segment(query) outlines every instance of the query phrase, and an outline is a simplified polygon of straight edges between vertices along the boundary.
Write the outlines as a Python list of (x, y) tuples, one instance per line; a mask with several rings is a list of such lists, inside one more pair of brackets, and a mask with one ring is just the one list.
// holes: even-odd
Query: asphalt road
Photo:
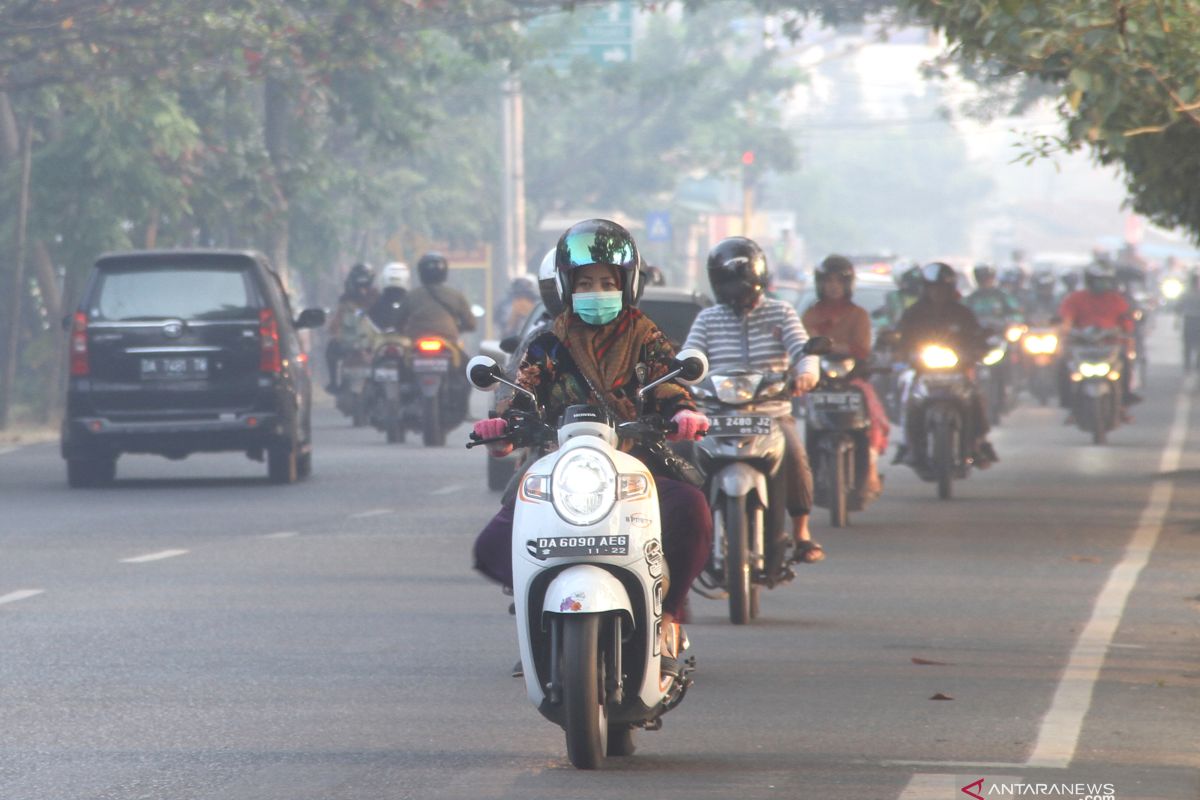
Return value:
[(470, 542), (499, 501), (483, 488), (483, 454), (461, 448), (465, 429), (440, 451), (393, 444), (326, 411), (318, 416), (314, 478), (294, 487), (270, 486), (263, 467), (238, 456), (197, 456), (182, 462), (125, 456), (113, 488), (68, 491), (54, 444), (0, 451), (0, 800), (269, 800), (350, 800), (420, 798), (813, 798), (817, 800), (951, 800), (976, 779), (985, 795), (1074, 797), (1061, 784), (1109, 784), (1116, 799), (1196, 800), (1200, 794), (1200, 401), (1182, 381), (1170, 332), (1162, 333), (1138, 420), (1096, 448), (1056, 410), (1022, 406), (994, 437), (1003, 462), (957, 486), (956, 500), (941, 502), (904, 468), (887, 469), (887, 495), (842, 531), (814, 526), (830, 557), (764, 597), (762, 619), (746, 629), (728, 625), (723, 604), (695, 597), (689, 631), (699, 665), (696, 686), (659, 732), (638, 734), (638, 754), (594, 773), (577, 772), (567, 764), (562, 734), (528, 706), (522, 683), (507, 674), (517, 652), (506, 598), (470, 570)]

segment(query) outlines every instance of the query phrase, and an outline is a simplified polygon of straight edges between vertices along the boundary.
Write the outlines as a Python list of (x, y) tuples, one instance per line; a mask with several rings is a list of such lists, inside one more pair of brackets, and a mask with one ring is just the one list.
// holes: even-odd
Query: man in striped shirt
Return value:
[[(693, 323), (684, 347), (699, 349), (707, 355), (711, 374), (738, 368), (789, 374), (796, 395), (813, 389), (819, 380), (819, 360), (802, 354), (808, 336), (795, 309), (785, 302), (764, 297), (769, 278), (765, 254), (755, 242), (743, 237), (731, 237), (718, 243), (708, 255), (707, 271), (718, 305), (702, 310)], [(786, 443), (784, 463), (787, 491), (787, 509), (792, 518), (795, 543), (794, 559), (802, 563), (815, 563), (825, 558), (821, 545), (812, 540), (807, 522), (813, 501), (813, 481), (803, 442), (797, 429), (789, 400), (781, 399), (756, 405), (756, 411), (776, 417)]]

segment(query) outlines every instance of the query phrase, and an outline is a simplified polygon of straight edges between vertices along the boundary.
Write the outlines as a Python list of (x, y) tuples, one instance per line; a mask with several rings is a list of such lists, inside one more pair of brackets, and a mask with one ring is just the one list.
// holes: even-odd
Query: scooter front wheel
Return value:
[(605, 680), (603, 652), (599, 645), (600, 617), (594, 614), (569, 615), (563, 618), (562, 673), (563, 702), (565, 715), (565, 729), (568, 757), (573, 766), (580, 769), (595, 769), (601, 766), (606, 755), (609, 736), (609, 729), (604, 686)]
[(749, 547), (748, 498), (742, 497), (726, 497), (726, 507), (724, 515), (725, 533), (725, 580), (728, 593), (730, 620), (734, 625), (743, 625), (751, 622), (754, 603), (753, 594), (759, 589), (752, 580)]

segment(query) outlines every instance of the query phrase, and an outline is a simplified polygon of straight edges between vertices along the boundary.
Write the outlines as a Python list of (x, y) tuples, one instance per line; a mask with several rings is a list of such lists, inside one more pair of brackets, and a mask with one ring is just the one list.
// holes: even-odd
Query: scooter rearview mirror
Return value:
[(677, 379), (686, 384), (693, 384), (702, 380), (708, 371), (708, 360), (704, 353), (697, 349), (687, 348), (677, 354), (673, 367), (681, 370)]
[(829, 337), (821, 336), (810, 337), (805, 344), (803, 349), (805, 355), (827, 355), (832, 349), (832, 341)]
[(466, 369), (466, 374), (470, 382), (478, 389), (485, 391), (493, 391), (498, 387), (501, 376), (500, 369), (494, 359), (484, 355), (478, 355), (469, 360)]

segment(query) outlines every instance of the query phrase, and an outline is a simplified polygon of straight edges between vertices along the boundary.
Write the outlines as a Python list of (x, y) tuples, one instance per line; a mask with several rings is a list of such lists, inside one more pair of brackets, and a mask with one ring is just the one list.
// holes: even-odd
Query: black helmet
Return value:
[(824, 259), (814, 271), (815, 286), (818, 299), (824, 299), (823, 280), (832, 278), (841, 280), (845, 289), (845, 296), (847, 300), (852, 297), (856, 276), (856, 272), (853, 265), (848, 258), (841, 255), (831, 254)]
[(1117, 282), (1115, 269), (1111, 265), (1099, 263), (1092, 263), (1084, 269), (1084, 283), (1087, 290), (1091, 292), (1100, 293), (1115, 290)]
[(551, 248), (544, 256), (539, 266), (538, 273), (538, 290), (548, 314), (552, 317), (556, 316), (564, 310), (564, 305), (558, 289), (558, 284), (556, 262), (556, 248)]
[(997, 276), (997, 270), (993, 266), (986, 264), (979, 264), (974, 267), (973, 274), (977, 284), (981, 285), (986, 281), (994, 280)]
[(350, 270), (345, 282), (345, 287), (347, 291), (370, 288), (373, 285), (375, 277), (374, 271), (370, 265), (366, 263), (361, 262), (353, 265)]
[(920, 266), (912, 266), (904, 271), (899, 277), (898, 283), (901, 293), (912, 295), (916, 295), (920, 293), (923, 281), (923, 274)]
[(923, 267), (921, 273), (923, 286), (945, 285), (953, 289), (957, 287), (958, 275), (952, 266), (942, 262), (931, 262)]
[(636, 306), (641, 282), (641, 257), (630, 233), (617, 223), (603, 219), (590, 219), (572, 225), (559, 239), (555, 252), (556, 286), (559, 298), (564, 308), (569, 307), (573, 280), (572, 271), (596, 264), (613, 266), (618, 269), (622, 284), (623, 302), (626, 307)]
[(436, 252), (430, 252), (423, 255), (418, 261), (417, 268), (421, 283), (426, 286), (441, 284), (446, 281), (449, 266), (445, 257)]
[(729, 237), (718, 243), (710, 252), (707, 259), (707, 270), (711, 287), (718, 302), (742, 310), (752, 308), (765, 292), (770, 278), (765, 254), (757, 243), (745, 237)]
[(1039, 270), (1034, 275), (1032, 281), (1035, 291), (1053, 291), (1056, 281), (1054, 274), (1048, 270)]

